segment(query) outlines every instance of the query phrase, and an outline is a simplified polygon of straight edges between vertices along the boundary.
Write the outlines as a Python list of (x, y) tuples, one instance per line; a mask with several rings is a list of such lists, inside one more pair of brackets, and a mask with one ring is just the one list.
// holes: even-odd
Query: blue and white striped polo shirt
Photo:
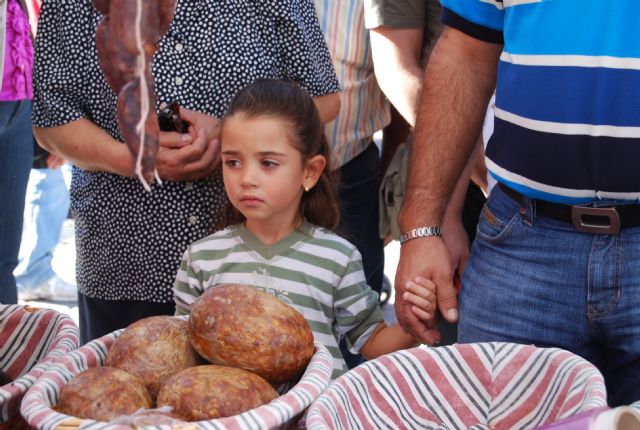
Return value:
[(442, 19), (444, 23), (481, 40), (504, 44), (498, 70), (494, 133), (487, 147), (487, 167), (496, 179), (530, 197), (568, 204), (591, 202), (600, 199), (640, 200), (640, 0), (441, 0), (444, 10)]

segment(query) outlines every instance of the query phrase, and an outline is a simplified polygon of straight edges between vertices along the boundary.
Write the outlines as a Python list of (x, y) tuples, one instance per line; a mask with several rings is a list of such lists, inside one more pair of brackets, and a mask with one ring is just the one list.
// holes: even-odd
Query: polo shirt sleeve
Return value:
[(365, 14), (365, 26), (369, 29), (381, 27), (400, 28), (423, 28), (427, 25), (426, 16), (426, 1), (438, 1), (436, 0), (364, 0)]
[(32, 122), (35, 127), (50, 127), (62, 125), (81, 118), (90, 117), (85, 103), (82, 89), (89, 85), (96, 85), (92, 80), (96, 75), (96, 67), (99, 67), (94, 44), (94, 24), (91, 18), (93, 9), (89, 3), (82, 5), (78, 1), (52, 2), (43, 3), (39, 20), (34, 57), (33, 80), (34, 92)]
[(260, 7), (265, 8), (265, 12), (275, 14), (278, 28), (273, 31), (276, 38), (274, 49), (278, 50), (280, 58), (281, 75), (286, 79), (296, 81), (314, 97), (339, 92), (340, 87), (333, 64), (316, 12), (314, 0), (281, 0), (277, 1), (262, 2)]
[(502, 0), (441, 0), (443, 10), (441, 20), (443, 24), (454, 28), (476, 39), (491, 43), (503, 43), (503, 34), (504, 8)]
[(176, 308), (175, 315), (185, 315), (189, 314), (191, 306), (199, 296), (203, 294), (204, 290), (202, 276), (202, 272), (198, 267), (197, 263), (192, 261), (192, 257), (191, 246), (189, 246), (183, 255), (177, 275), (175, 280), (173, 289)]
[(335, 321), (335, 330), (346, 338), (349, 349), (353, 354), (357, 353), (367, 341), (379, 323), (384, 321), (382, 312), (378, 304), (378, 294), (369, 287), (366, 282), (360, 252), (354, 247), (350, 260), (335, 293), (334, 305)]

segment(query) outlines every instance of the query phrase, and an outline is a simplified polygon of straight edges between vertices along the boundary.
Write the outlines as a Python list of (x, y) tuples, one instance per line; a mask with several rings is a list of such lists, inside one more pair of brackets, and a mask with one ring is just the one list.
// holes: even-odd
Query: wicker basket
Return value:
[[(74, 430), (78, 428), (108, 430), (131, 428), (128, 426), (108, 423), (74, 417), (56, 412), (53, 408), (57, 403), (62, 387), (78, 373), (88, 368), (102, 365), (105, 361), (108, 350), (123, 330), (120, 330), (89, 343), (69, 354), (49, 369), (26, 394), (22, 403), (21, 413), (32, 427), (42, 430)], [(189, 429), (268, 429), (287, 428), (298, 419), (311, 403), (315, 399), (320, 395), (329, 384), (333, 363), (333, 358), (325, 347), (316, 342), (314, 354), (301, 379), (288, 391), (270, 403), (232, 417), (203, 421), (185, 423)], [(152, 429), (171, 429), (172, 425), (155, 425)], [(143, 425), (136, 428), (145, 428)]]
[(50, 309), (39, 309), (18, 305), (0, 305), (0, 368), (12, 378), (13, 382), (0, 387), (0, 423), (5, 423), (16, 418), (19, 412), (21, 400), (26, 392), (38, 378), (45, 371), (57, 360), (78, 347), (79, 341), (78, 329), (73, 320), (66, 315)]
[(427, 429), (530, 429), (565, 418), (590, 409), (606, 406), (605, 389), (602, 376), (594, 366), (582, 358), (563, 350), (505, 343), (477, 343), (433, 348), (421, 347), (386, 355), (357, 367), (338, 378), (309, 408), (306, 423), (308, 430), (385, 428), (390, 429), (416, 428)]

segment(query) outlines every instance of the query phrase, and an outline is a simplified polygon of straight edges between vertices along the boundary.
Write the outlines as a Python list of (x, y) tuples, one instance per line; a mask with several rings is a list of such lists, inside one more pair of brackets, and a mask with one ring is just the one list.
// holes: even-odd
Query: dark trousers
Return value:
[[(380, 160), (377, 147), (372, 141), (363, 152), (340, 168), (339, 173), (338, 197), (340, 208), (341, 219), (338, 228), (338, 233), (356, 246), (362, 255), (365, 276), (368, 284), (374, 291), (381, 293), (384, 272), (384, 244), (378, 233), (378, 193), (380, 182)], [(340, 344), (342, 353), (349, 368), (355, 367), (363, 361), (361, 354), (354, 355), (349, 352), (343, 338)]]
[(106, 300), (91, 298), (80, 293), (78, 295), (79, 315), (80, 341), (81, 345), (119, 329), (124, 328), (136, 321), (146, 317), (158, 315), (173, 315), (175, 311), (175, 305), (173, 302), (169, 303), (156, 303), (140, 301), (116, 300)]
[(7, 304), (17, 304), (17, 293), (16, 284), (13, 272), (17, 264), (22, 232), (26, 188), (33, 159), (34, 141), (31, 124), (31, 101), (27, 100), (13, 101), (0, 102), (0, 303)]

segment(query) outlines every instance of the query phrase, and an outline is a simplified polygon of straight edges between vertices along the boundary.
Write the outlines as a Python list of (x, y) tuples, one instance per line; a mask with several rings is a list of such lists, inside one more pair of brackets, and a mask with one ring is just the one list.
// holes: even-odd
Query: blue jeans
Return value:
[(459, 335), (459, 342), (505, 341), (546, 347), (555, 346), (574, 352), (596, 365), (604, 375), (611, 407), (626, 404), (640, 399), (640, 278), (640, 228), (623, 229), (618, 235), (600, 235), (577, 232), (571, 224), (536, 215), (535, 202), (516, 203), (498, 187), (494, 187), (481, 215), (469, 262), (462, 281)]
[(25, 192), (33, 157), (34, 141), (31, 124), (31, 100), (26, 100), (11, 102), (0, 102), (0, 303), (9, 304), (17, 304), (17, 291), (13, 271), (17, 264), (22, 231), (24, 200)]
[[(338, 198), (340, 209), (340, 222), (336, 231), (356, 246), (362, 255), (365, 276), (368, 284), (374, 291), (381, 293), (384, 272), (384, 244), (378, 233), (378, 222), (379, 218), (378, 205), (380, 178), (380, 160), (377, 147), (372, 141), (365, 150), (340, 168), (339, 174)], [(348, 367), (352, 368), (363, 362), (361, 354), (354, 355), (349, 352), (343, 338), (340, 347)]]
[(31, 169), (26, 193), (22, 239), (19, 256), (19, 264), (14, 272), (18, 289), (22, 291), (36, 288), (51, 278), (55, 275), (52, 266), (53, 252), (59, 240), (63, 223), (67, 216), (69, 208), (69, 188), (71, 171), (69, 165), (65, 164), (60, 169)]

